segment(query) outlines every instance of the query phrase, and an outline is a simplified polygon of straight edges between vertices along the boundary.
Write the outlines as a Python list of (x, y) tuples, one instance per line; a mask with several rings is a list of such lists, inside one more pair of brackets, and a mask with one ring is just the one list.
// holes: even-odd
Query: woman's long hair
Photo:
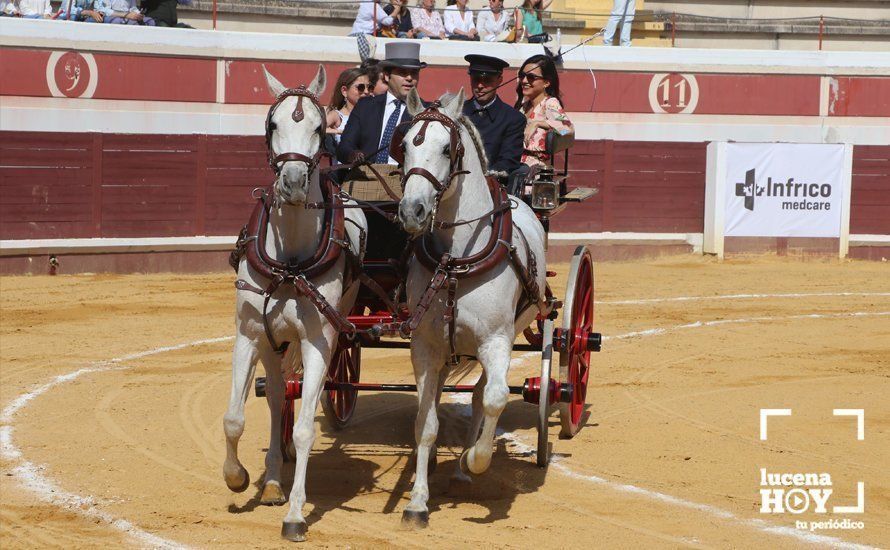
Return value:
[(346, 99), (341, 90), (343, 86), (349, 87), (357, 79), (362, 76), (366, 76), (368, 73), (366, 69), (360, 67), (358, 68), (352, 68), (344, 70), (339, 76), (336, 83), (329, 106), (330, 110), (340, 110), (346, 105)]
[(542, 21), (541, 8), (534, 6), (539, 3), (541, 3), (535, 0), (524, 0), (521, 9), (529, 12), (533, 12), (539, 21)]
[[(543, 78), (551, 83), (544, 90), (549, 96), (554, 97), (562, 104), (559, 86), (559, 79), (556, 65), (552, 58), (542, 54), (538, 54), (529, 58), (521, 65), (520, 72), (524, 71), (527, 66), (536, 66), (540, 68)], [(522, 92), (523, 79), (518, 79), (516, 88), (517, 98), (514, 108), (520, 109), (524, 99)]]

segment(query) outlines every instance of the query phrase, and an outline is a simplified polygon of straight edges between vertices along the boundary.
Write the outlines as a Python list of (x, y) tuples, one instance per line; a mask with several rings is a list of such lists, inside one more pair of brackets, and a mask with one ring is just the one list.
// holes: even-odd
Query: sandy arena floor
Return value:
[[(597, 264), (597, 328), (609, 338), (594, 359), (595, 371), (588, 394), (590, 420), (574, 440), (558, 440), (558, 417), (552, 417), (553, 464), (545, 471), (534, 467), (535, 408), (514, 397), (505, 411), (492, 468), (470, 488), (452, 494), (448, 486), (466, 424), (468, 407), (460, 399), (442, 398), (439, 467), (431, 480), (431, 525), (424, 533), (402, 531), (399, 523), (413, 476), (405, 468), (411, 449), (415, 400), (413, 394), (361, 394), (353, 422), (343, 433), (330, 433), (319, 410), (320, 437), (310, 460), (307, 507), (312, 547), (638, 548), (679, 547), (793, 548), (814, 544), (890, 546), (890, 267), (887, 263), (782, 261), (763, 258), (723, 262), (693, 256), (653, 261)], [(264, 399), (248, 399), (248, 425), (239, 451), (255, 485), (242, 494), (230, 494), (221, 477), (224, 443), (222, 419), (229, 391), (233, 296), (232, 273), (206, 275), (2, 277), (0, 416), (0, 547), (116, 546), (285, 547), (278, 535), (285, 508), (257, 505), (268, 431), (268, 412)], [(828, 505), (855, 505), (857, 480), (865, 482), (864, 514), (760, 514), (760, 467), (772, 472), (830, 473), (833, 492)], [(407, 351), (365, 350), (362, 369), (364, 381), (412, 381)], [(862, 530), (799, 530), (794, 522), (835, 518), (865, 522)], [(768, 442), (759, 440), (760, 408), (791, 408), (794, 416), (771, 419)], [(865, 409), (865, 439), (856, 440), (856, 417), (832, 417), (834, 408)], [(538, 371), (537, 357), (525, 357), (510, 372), (515, 384)], [(567, 265), (560, 265), (558, 287), (561, 296)]]

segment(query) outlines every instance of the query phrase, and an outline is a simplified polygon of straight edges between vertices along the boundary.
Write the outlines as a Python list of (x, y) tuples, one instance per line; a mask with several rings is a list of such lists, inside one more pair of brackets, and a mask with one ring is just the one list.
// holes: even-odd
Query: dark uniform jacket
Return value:
[(494, 102), (486, 108), (480, 110), (474, 98), (467, 100), (464, 105), (464, 112), (478, 129), (481, 135), (489, 162), (489, 170), (510, 173), (519, 167), (523, 146), (524, 132), (526, 124), (526, 117), (521, 113), (503, 102), (499, 97), (495, 96)]
[[(389, 94), (381, 94), (379, 95), (360, 99), (353, 109), (341, 136), (340, 143), (337, 149), (337, 159), (342, 163), (350, 162), (353, 151), (361, 150), (367, 158), (379, 148), (384, 123), (383, 116)], [(411, 119), (407, 107), (403, 105), (400, 123)]]

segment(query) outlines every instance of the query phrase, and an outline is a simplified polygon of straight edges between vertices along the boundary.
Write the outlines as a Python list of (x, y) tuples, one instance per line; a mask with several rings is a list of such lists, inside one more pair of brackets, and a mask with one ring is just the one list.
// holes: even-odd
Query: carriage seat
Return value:
[(568, 134), (564, 135), (552, 130), (547, 132), (545, 140), (545, 150), (552, 160), (555, 154), (568, 150), (573, 146), (575, 139), (574, 134)]
[[(371, 169), (367, 166), (361, 165), (350, 171), (344, 176), (342, 188), (353, 197), (359, 200), (372, 202), (393, 201)], [(382, 176), (391, 191), (400, 198), (402, 194), (401, 185), (401, 174), (395, 165), (385, 164), (372, 164), (373, 169)]]

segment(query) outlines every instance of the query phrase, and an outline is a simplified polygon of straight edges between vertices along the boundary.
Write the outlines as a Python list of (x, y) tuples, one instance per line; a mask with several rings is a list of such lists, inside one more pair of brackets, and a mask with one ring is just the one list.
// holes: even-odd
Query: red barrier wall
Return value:
[[(90, 237), (156, 237), (235, 234), (246, 220), (251, 202), (250, 191), (271, 181), (262, 137), (183, 135), (71, 134), (28, 132), (1, 132), (0, 137), (0, 190), (4, 198), (0, 207), (0, 239), (16, 239)], [(703, 222), (705, 143), (581, 141), (572, 149), (570, 186), (596, 187), (600, 192), (592, 200), (565, 210), (554, 223), (554, 230), (580, 232), (601, 231), (702, 232)]]
[[(0, 132), (0, 239), (115, 237), (158, 237), (204, 235), (235, 235), (245, 221), (252, 203), (250, 190), (271, 183), (262, 136), (152, 135), (34, 132)], [(587, 202), (568, 208), (554, 220), (553, 230), (564, 232), (630, 232), (699, 233), (703, 231), (706, 143), (578, 141), (571, 151), (569, 187), (596, 187), (600, 192)], [(854, 234), (890, 234), (890, 146), (856, 146), (854, 150), (850, 232)]]
[(890, 234), (890, 145), (887, 146), (855, 146), (853, 152), (853, 167), (851, 200), (850, 234)]

